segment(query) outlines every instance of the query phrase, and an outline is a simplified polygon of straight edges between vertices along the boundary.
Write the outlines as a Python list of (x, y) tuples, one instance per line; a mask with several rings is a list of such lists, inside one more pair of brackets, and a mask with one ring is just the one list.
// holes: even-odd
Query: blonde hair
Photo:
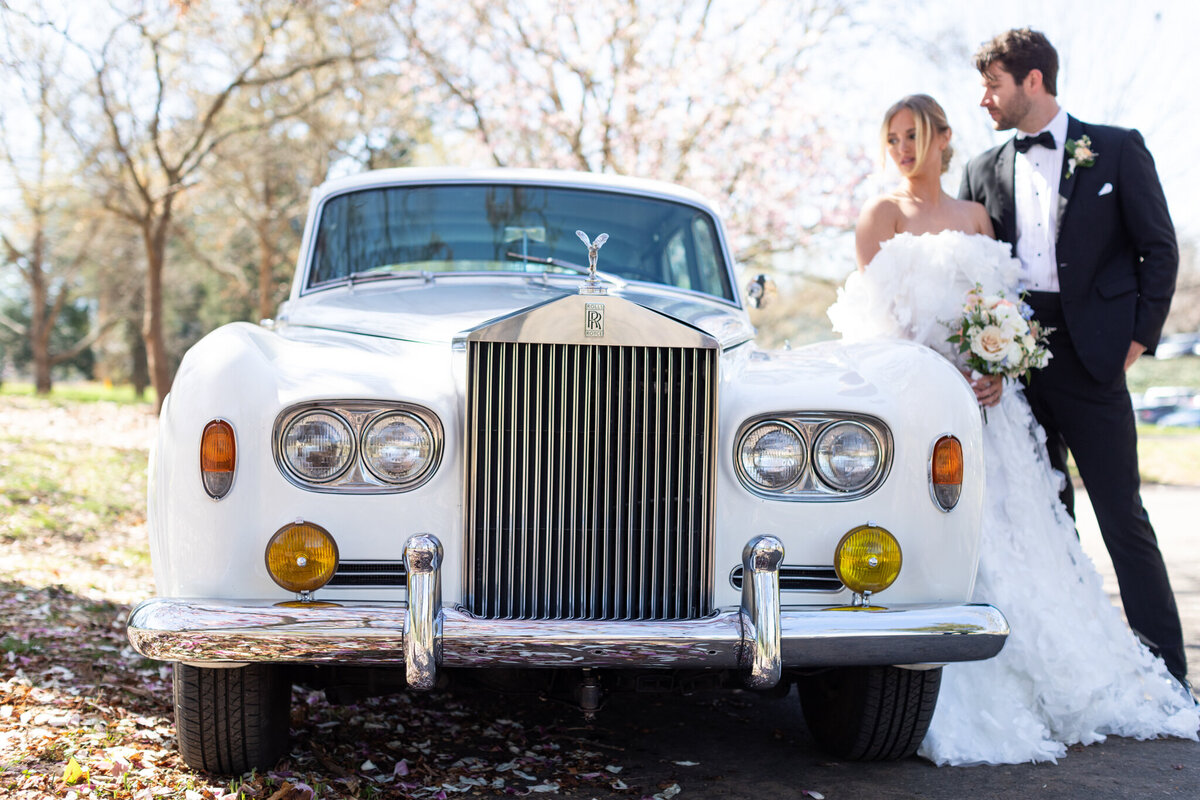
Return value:
[[(895, 115), (902, 109), (907, 109), (914, 115), (917, 146), (915, 170), (919, 170), (923, 165), (935, 134), (945, 133), (951, 130), (944, 110), (936, 100), (926, 94), (915, 94), (903, 97), (889, 108), (885, 114), (881, 128), (881, 155), (886, 161), (889, 127)], [(953, 155), (953, 149), (948, 144), (942, 154), (941, 172), (945, 173), (948, 169)]]

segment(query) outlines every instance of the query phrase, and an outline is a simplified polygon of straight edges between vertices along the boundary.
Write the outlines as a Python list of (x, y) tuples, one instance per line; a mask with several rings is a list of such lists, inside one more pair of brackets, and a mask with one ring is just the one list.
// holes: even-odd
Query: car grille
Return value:
[(387, 587), (404, 587), (406, 583), (406, 569), (403, 561), (340, 561), (334, 574), (327, 585), (332, 586), (364, 586)]
[(467, 542), (465, 604), (472, 613), (488, 618), (545, 619), (684, 619), (707, 615), (713, 600), (712, 494), (715, 441), (716, 349), (472, 342), (468, 351)]
[[(781, 565), (778, 574), (780, 591), (813, 592), (840, 592), (845, 587), (833, 566), (815, 566)], [(743, 565), (738, 565), (730, 572), (730, 584), (740, 591), (743, 585)]]

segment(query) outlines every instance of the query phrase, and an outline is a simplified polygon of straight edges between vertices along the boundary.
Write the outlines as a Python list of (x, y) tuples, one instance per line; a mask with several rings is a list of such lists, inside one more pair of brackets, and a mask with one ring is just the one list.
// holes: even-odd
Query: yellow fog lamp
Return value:
[(843, 536), (836, 547), (834, 563), (837, 576), (848, 589), (861, 595), (877, 593), (889, 587), (897, 579), (902, 563), (902, 555), (900, 545), (894, 536), (884, 528), (869, 524), (854, 528)]
[(332, 578), (338, 563), (338, 551), (335, 541), (329, 532), (320, 526), (310, 522), (298, 521), (283, 527), (272, 536), (266, 547), (266, 566), (271, 578), (282, 588), (297, 593), (310, 593), (322, 587)]

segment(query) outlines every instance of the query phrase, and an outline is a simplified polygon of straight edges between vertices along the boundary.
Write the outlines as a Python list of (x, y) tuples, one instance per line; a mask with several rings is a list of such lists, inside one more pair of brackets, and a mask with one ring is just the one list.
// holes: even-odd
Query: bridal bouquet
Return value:
[(947, 341), (957, 345), (967, 367), (981, 374), (998, 375), (1013, 379), (1023, 377), (1028, 370), (1044, 367), (1051, 356), (1045, 344), (1050, 329), (1044, 329), (1032, 318), (1032, 309), (1019, 299), (1015, 302), (1006, 298), (1003, 293), (985, 296), (980, 285), (976, 284), (975, 288), (968, 293), (961, 318), (946, 324), (952, 332)]

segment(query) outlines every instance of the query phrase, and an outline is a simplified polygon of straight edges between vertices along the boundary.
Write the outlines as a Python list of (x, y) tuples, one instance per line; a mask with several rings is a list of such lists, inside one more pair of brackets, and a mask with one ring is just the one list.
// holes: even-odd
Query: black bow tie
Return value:
[(1050, 131), (1044, 131), (1036, 136), (1024, 137), (1019, 137), (1014, 140), (1014, 145), (1017, 151), (1021, 153), (1026, 153), (1032, 146), (1039, 145), (1051, 150), (1056, 149), (1055, 139)]

